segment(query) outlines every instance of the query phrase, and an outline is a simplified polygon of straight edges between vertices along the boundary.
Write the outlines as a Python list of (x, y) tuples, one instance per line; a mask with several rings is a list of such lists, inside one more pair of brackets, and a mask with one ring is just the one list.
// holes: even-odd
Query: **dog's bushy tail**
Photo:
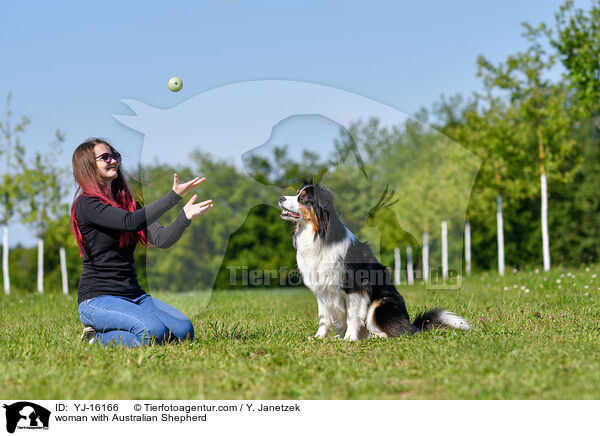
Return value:
[(415, 319), (412, 324), (418, 331), (431, 330), (434, 328), (445, 327), (449, 327), (454, 329), (467, 330), (471, 329), (470, 323), (461, 317), (453, 313), (440, 308), (436, 308), (418, 315)]

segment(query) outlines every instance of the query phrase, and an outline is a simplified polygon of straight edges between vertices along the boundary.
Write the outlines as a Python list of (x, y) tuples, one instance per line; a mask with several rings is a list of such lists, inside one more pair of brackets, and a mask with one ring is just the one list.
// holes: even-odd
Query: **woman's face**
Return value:
[(109, 162), (107, 162), (100, 156), (105, 153), (112, 154), (111, 148), (104, 144), (98, 144), (94, 146), (94, 153), (96, 157), (96, 164), (98, 168), (103, 179), (104, 179), (108, 182), (111, 182), (118, 177), (117, 171), (118, 167), (118, 163), (114, 157), (111, 157)]

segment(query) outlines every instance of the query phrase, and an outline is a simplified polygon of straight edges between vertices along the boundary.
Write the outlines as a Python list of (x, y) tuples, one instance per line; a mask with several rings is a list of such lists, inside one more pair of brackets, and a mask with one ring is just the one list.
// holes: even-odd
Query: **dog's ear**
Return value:
[(333, 194), (328, 190), (318, 185), (315, 185), (314, 197), (315, 203), (315, 211), (319, 224), (319, 228), (318, 233), (320, 237), (325, 238), (329, 226), (330, 216), (330, 212), (333, 207)]
[(305, 186), (314, 185), (313, 179), (312, 178), (310, 179), (304, 179), (302, 183), (301, 188)]
[(318, 235), (322, 238), (326, 238), (327, 231), (329, 224), (329, 211), (324, 207), (318, 204), (315, 210), (318, 222)]

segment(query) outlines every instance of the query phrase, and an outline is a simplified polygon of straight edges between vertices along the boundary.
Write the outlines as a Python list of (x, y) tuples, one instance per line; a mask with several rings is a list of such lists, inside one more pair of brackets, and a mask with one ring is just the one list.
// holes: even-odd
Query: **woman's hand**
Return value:
[(204, 213), (209, 209), (213, 207), (212, 199), (207, 200), (203, 202), (195, 204), (194, 203), (198, 196), (195, 193), (188, 202), (183, 208), (185, 214), (187, 219), (189, 220)]
[(179, 183), (179, 177), (177, 173), (174, 173), (174, 180), (172, 190), (181, 197), (183, 197), (193, 189), (200, 185), (200, 184), (206, 180), (206, 178), (201, 178), (197, 177), (185, 183)]

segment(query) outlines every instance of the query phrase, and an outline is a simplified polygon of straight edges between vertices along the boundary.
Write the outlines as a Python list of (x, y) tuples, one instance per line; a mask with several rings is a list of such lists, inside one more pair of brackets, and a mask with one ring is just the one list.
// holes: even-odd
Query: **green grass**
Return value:
[(549, 274), (530, 272), (510, 273), (502, 280), (492, 273), (476, 275), (465, 282), (459, 291), (432, 291), (417, 287), (400, 287), (412, 316), (428, 307), (442, 306), (472, 320), (474, 328), (471, 332), (441, 330), (393, 339), (369, 339), (354, 343), (331, 339), (322, 341), (309, 339), (317, 330), (316, 301), (308, 290), (214, 292), (201, 294), (153, 294), (190, 315), (196, 329), (195, 342), (133, 349), (103, 348), (78, 342), (81, 326), (76, 311), (76, 296), (22, 294), (0, 297), (0, 396), (9, 399), (443, 399), (600, 399), (600, 276), (598, 266), (589, 270), (554, 271)]

